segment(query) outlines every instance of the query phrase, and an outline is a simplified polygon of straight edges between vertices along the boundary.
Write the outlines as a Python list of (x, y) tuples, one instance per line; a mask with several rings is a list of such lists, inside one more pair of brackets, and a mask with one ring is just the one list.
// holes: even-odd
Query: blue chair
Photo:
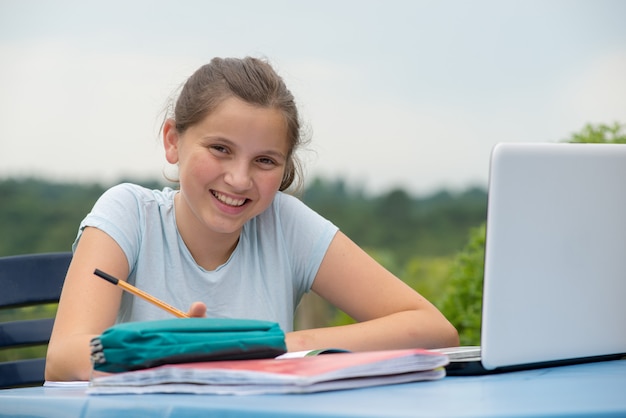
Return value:
[[(67, 270), (73, 254), (69, 252), (62, 252), (0, 257), (0, 310), (36, 306), (58, 302)], [(48, 344), (51, 333), (54, 318), (42, 318), (44, 319), (18, 320), (0, 323), (0, 349), (4, 349)], [(44, 381), (45, 357), (31, 359), (15, 360), (0, 362), (0, 388), (41, 385)]]

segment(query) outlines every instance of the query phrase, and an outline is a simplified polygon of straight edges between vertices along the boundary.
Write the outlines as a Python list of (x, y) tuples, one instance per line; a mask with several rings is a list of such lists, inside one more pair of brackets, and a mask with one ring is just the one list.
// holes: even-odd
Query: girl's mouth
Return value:
[(210, 191), (216, 199), (220, 201), (220, 202), (229, 206), (235, 207), (239, 207), (244, 205), (248, 199), (244, 198), (240, 198), (236, 199), (226, 195), (220, 193), (214, 190)]

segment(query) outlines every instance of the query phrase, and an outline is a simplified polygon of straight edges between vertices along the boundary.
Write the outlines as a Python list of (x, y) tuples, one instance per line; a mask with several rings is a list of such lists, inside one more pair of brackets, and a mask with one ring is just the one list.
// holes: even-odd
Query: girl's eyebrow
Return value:
[(282, 159), (286, 159), (286, 157), (282, 152), (275, 150), (268, 150), (260, 154), (271, 156)]

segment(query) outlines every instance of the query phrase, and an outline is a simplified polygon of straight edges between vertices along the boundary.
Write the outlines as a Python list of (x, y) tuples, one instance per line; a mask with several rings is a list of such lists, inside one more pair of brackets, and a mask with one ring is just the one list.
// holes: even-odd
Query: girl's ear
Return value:
[(178, 164), (178, 155), (179, 135), (176, 129), (176, 124), (174, 120), (170, 118), (166, 120), (163, 126), (162, 133), (163, 131), (163, 140), (165, 152), (166, 160), (171, 164)]

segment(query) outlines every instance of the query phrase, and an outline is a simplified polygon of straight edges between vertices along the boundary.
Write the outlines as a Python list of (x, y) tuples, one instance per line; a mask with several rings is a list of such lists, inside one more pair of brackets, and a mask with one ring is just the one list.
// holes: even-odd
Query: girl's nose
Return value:
[(232, 186), (234, 190), (245, 190), (249, 189), (252, 185), (252, 178), (249, 165), (245, 163), (232, 162), (233, 164), (229, 166), (225, 175), (225, 182), (231, 186)]

